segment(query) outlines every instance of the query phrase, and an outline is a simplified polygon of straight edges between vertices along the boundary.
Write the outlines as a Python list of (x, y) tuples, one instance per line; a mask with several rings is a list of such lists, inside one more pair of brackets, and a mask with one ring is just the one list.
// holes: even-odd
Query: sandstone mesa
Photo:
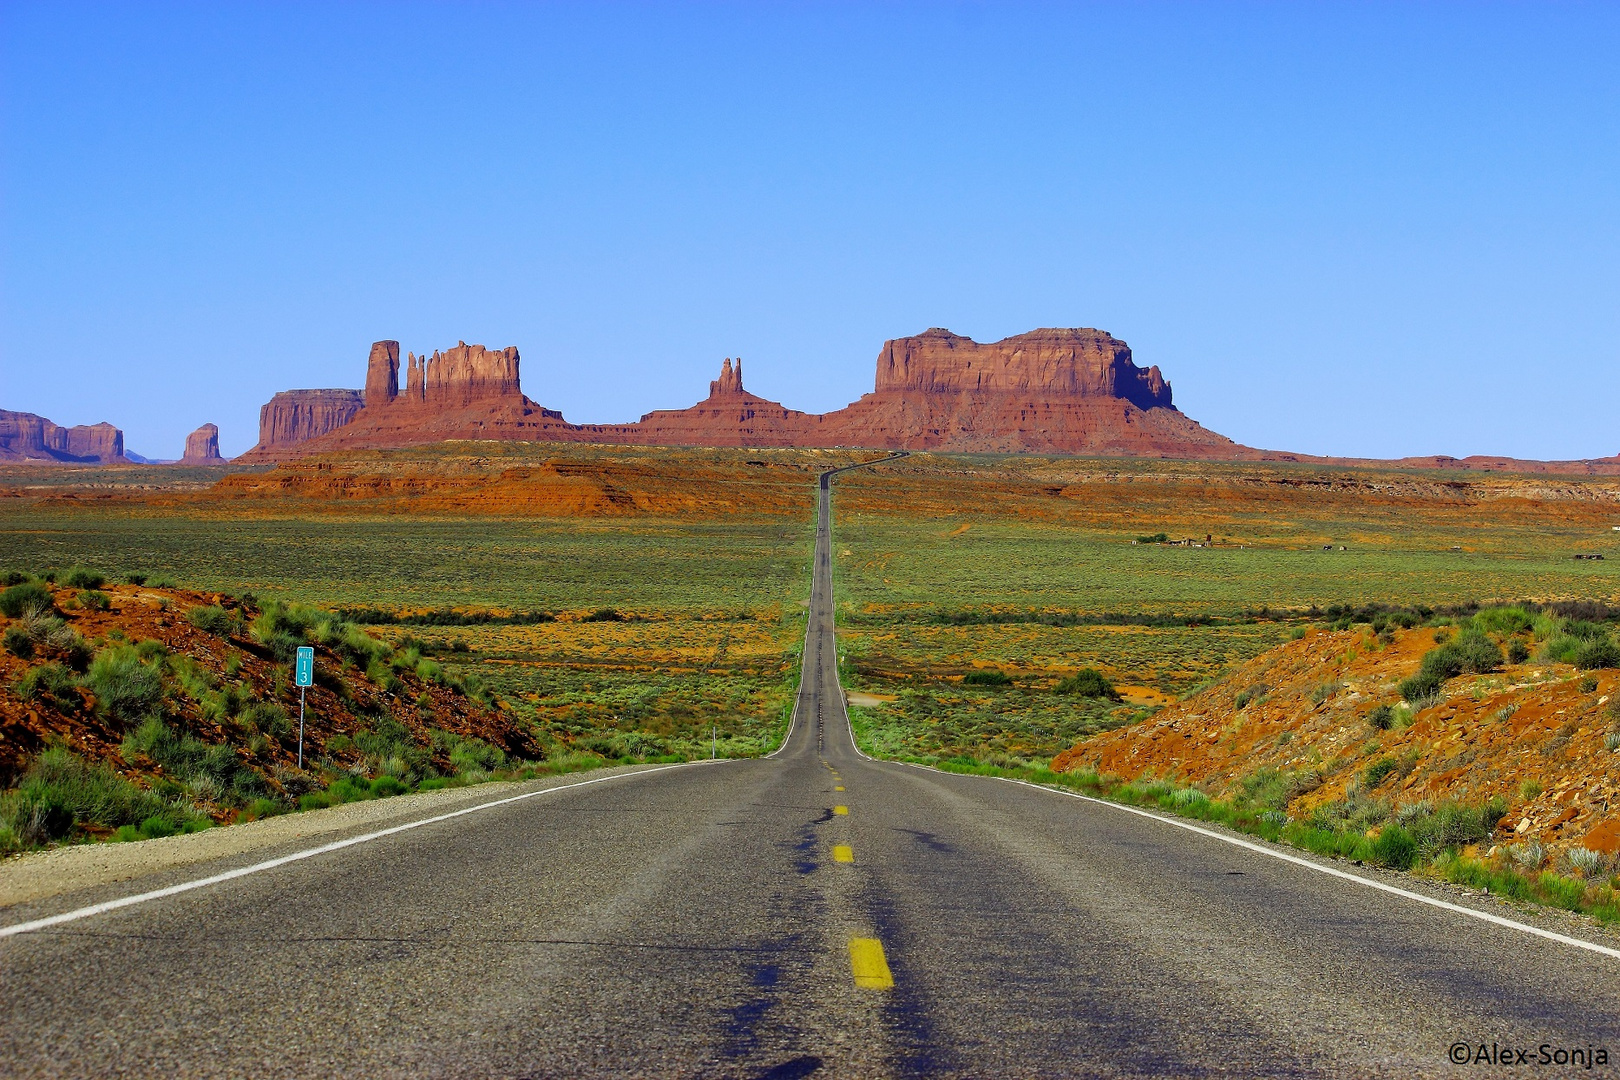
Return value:
[(750, 393), (743, 386), (741, 361), (726, 360), (706, 399), (686, 409), (654, 411), (628, 424), (574, 424), (522, 394), (518, 349), (491, 350), (464, 342), (426, 357), (407, 352), (405, 387), (401, 391), (399, 342), (376, 342), (368, 359), (364, 390), (300, 390), (280, 392), (261, 411), (260, 441), (240, 462), (279, 461), (321, 451), (395, 448), (453, 439), (491, 439), (706, 446), (817, 447), (1233, 458), (1253, 452), (1204, 428), (1174, 408), (1170, 385), (1156, 367), (1137, 368), (1127, 344), (1095, 329), (1043, 329), (986, 344), (936, 328), (923, 334), (885, 342), (877, 360), (874, 390), (846, 408), (822, 414), (800, 412)]
[(0, 461), (19, 462), (33, 461), (86, 464), (126, 464), (122, 431), (107, 422), (64, 428), (37, 414), (0, 410)]

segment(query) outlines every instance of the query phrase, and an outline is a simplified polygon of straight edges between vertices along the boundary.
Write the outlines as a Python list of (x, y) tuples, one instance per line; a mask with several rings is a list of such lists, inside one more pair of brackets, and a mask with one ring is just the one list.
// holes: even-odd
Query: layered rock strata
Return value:
[(128, 463), (124, 451), (124, 438), (121, 430), (108, 423), (63, 427), (35, 414), (0, 410), (0, 460), (119, 464)]
[(223, 463), (225, 459), (220, 456), (218, 441), (219, 430), (216, 424), (206, 423), (187, 436), (184, 453), (180, 463), (184, 465), (214, 465)]
[(1232, 458), (1254, 453), (1198, 425), (1174, 408), (1170, 386), (1156, 367), (1138, 369), (1126, 344), (1097, 329), (1042, 329), (987, 345), (938, 329), (886, 342), (878, 358), (874, 391), (844, 409), (820, 415), (800, 412), (750, 393), (743, 386), (741, 361), (726, 360), (706, 399), (686, 409), (654, 411), (629, 424), (572, 424), (522, 395), (518, 349), (492, 350), (464, 343), (424, 358), (408, 352), (405, 390), (398, 391), (399, 343), (386, 340), (372, 345), (362, 406), (345, 422), (291, 443), (276, 432), (242, 460), (273, 460), (317, 451), (396, 447), (452, 439), (513, 439), (675, 445), (752, 446), (836, 446), (1006, 452), (1081, 453)]
[(279, 392), (260, 409), (259, 442), (238, 461), (272, 461), (297, 452), (293, 449), (347, 425), (361, 409), (365, 399), (361, 391), (346, 389), (311, 389)]

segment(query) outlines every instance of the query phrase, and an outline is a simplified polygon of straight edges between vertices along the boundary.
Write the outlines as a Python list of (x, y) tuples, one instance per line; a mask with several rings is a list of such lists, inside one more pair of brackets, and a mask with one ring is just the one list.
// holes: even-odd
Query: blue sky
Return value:
[(1040, 326), (1099, 326), (1130, 342), (1139, 363), (1160, 365), (1189, 416), (1246, 444), (1326, 454), (1502, 453), (1556, 459), (1620, 453), (1620, 6), (1577, 4), (805, 4), (703, 5), (6, 3), (0, 3), (0, 404), (68, 424), (112, 420), (146, 456), (177, 457), (186, 431), (213, 420), (228, 454), (254, 443), (258, 406), (280, 388), (360, 385), (369, 342), (391, 337), (420, 352), (464, 340), (523, 350), (525, 392), (576, 421), (616, 421), (698, 400), (724, 357), (742, 355), (749, 389), (801, 409), (835, 409), (869, 390), (881, 341), (939, 325), (987, 341)]

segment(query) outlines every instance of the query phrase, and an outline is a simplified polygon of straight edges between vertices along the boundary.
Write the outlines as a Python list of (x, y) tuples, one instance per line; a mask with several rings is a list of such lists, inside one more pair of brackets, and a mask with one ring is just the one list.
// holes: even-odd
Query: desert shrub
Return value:
[(334, 652), (360, 667), (369, 669), (372, 664), (385, 659), (392, 650), (387, 643), (372, 637), (356, 626), (345, 624), (333, 636), (333, 640), (329, 643)]
[(1397, 770), (1399, 764), (1394, 758), (1384, 757), (1370, 764), (1364, 771), (1362, 779), (1365, 786), (1370, 789), (1375, 788), (1381, 784), (1389, 775)]
[(1418, 854), (1418, 844), (1415, 838), (1398, 824), (1390, 824), (1383, 827), (1372, 845), (1372, 859), (1378, 865), (1394, 869), (1407, 870), (1411, 868)]
[(158, 707), (164, 697), (164, 684), (161, 675), (142, 660), (134, 647), (122, 645), (108, 647), (96, 654), (82, 680), (82, 684), (94, 695), (96, 709), (99, 714), (127, 723), (137, 720)]
[(1399, 684), (1399, 691), (1402, 695), (1403, 699), (1415, 707), (1421, 708), (1438, 699), (1441, 693), (1444, 680), (1437, 675), (1421, 671)]
[(145, 573), (139, 572), (129, 572), (123, 575), (124, 582), (130, 585), (139, 587), (146, 584), (148, 577)]
[(345, 753), (354, 748), (354, 741), (348, 736), (340, 733), (332, 736), (325, 742), (325, 752), (334, 754)]
[(10, 653), (25, 661), (33, 659), (35, 652), (35, 645), (31, 637), (24, 628), (14, 625), (7, 628), (2, 639), (5, 650)]
[(614, 608), (600, 608), (582, 617), (581, 622), (616, 622), (625, 621), (625, 616)]
[(186, 808), (170, 805), (152, 793), (139, 788), (105, 764), (92, 765), (63, 748), (50, 748), (37, 755), (15, 790), (0, 797), (0, 826), (7, 826), (20, 846), (33, 846), (66, 837), (76, 824), (90, 824), (113, 828), (158, 815), (178, 830), (196, 817)]
[(61, 583), (68, 587), (78, 589), (99, 589), (105, 584), (106, 578), (101, 572), (79, 564), (69, 569), (60, 579)]
[(1372, 728), (1382, 731), (1388, 730), (1393, 726), (1395, 713), (1394, 706), (1388, 704), (1384, 704), (1376, 707), (1369, 712), (1366, 717), (1367, 722)]
[(188, 734), (176, 731), (159, 718), (150, 717), (123, 739), (122, 752), (127, 761), (143, 754), (162, 766), (166, 773), (183, 784), (192, 797), (212, 801), (223, 799), (229, 792), (237, 801), (263, 794), (263, 780), (257, 773), (242, 766), (234, 749), (226, 744), (207, 744)]
[(353, 737), (355, 746), (364, 754), (372, 771), (384, 771), (391, 760), (400, 764), (397, 770), (400, 775), (424, 773), (431, 764), (431, 750), (416, 744), (409, 730), (390, 717), (384, 716), (377, 721), (375, 728), (359, 730)]
[(1473, 616), (1472, 623), (1473, 627), (1483, 632), (1510, 635), (1527, 632), (1533, 628), (1535, 617), (1521, 606), (1505, 606), (1484, 609)]
[(1432, 859), (1444, 851), (1490, 838), (1506, 809), (1506, 803), (1498, 799), (1493, 799), (1482, 805), (1472, 806), (1454, 802), (1442, 803), (1431, 812), (1413, 820), (1409, 828), (1418, 844), (1420, 854), (1426, 859)]
[(75, 692), (79, 684), (73, 672), (63, 664), (53, 662), (37, 665), (28, 669), (15, 685), (15, 690), (22, 699), (65, 705), (71, 705), (79, 700)]
[(264, 736), (280, 739), (292, 733), (292, 722), (285, 708), (275, 702), (256, 702), (242, 710), (239, 717), (243, 724)]
[(376, 797), (387, 797), (405, 793), (410, 790), (408, 785), (395, 776), (391, 775), (384, 775), (373, 780), (370, 785), (370, 793)]
[(1578, 847), (1570, 850), (1566, 854), (1566, 858), (1572, 868), (1582, 877), (1592, 877), (1601, 873), (1606, 867), (1606, 858), (1601, 852), (1582, 847)]
[(0, 588), (8, 587), (24, 583), (30, 580), (29, 575), (18, 571), (10, 571), (0, 572)]
[(241, 636), (246, 628), (241, 614), (226, 609), (219, 605), (197, 606), (187, 612), (187, 619), (195, 627), (206, 632), (226, 639)]
[(1137, 537), (1135, 542), (1139, 544), (1158, 544), (1168, 542), (1168, 537), (1166, 533), (1160, 532), (1151, 535), (1141, 536)]
[(1522, 664), (1530, 658), (1531, 653), (1526, 643), (1518, 639), (1514, 639), (1507, 645), (1507, 659), (1510, 664)]
[(1575, 651), (1572, 659), (1575, 666), (1583, 670), (1590, 670), (1620, 667), (1620, 646), (1616, 646), (1612, 639), (1606, 635), (1601, 638), (1585, 640)]
[(51, 593), (43, 587), (33, 582), (23, 582), (0, 591), (0, 613), (10, 618), (18, 618), (30, 613), (47, 612), (53, 609), (53, 603)]
[(1120, 695), (1110, 681), (1099, 672), (1091, 668), (1084, 668), (1060, 681), (1055, 688), (1056, 692), (1091, 698), (1100, 698), (1113, 701), (1121, 700)]
[(964, 674), (961, 682), (965, 685), (992, 687), (1004, 687), (1012, 684), (1012, 679), (1003, 672), (993, 669), (972, 670)]
[(1437, 675), (1443, 680), (1467, 673), (1483, 674), (1498, 670), (1503, 660), (1501, 649), (1482, 632), (1475, 630), (1468, 630), (1424, 656), (1420, 670)]
[(110, 606), (110, 598), (104, 593), (98, 590), (91, 589), (80, 592), (78, 599), (80, 604), (86, 609), (92, 611), (107, 611)]
[(1599, 680), (1594, 676), (1589, 675), (1582, 678), (1579, 683), (1579, 688), (1582, 693), (1591, 693), (1597, 691), (1599, 684)]
[(1329, 681), (1316, 685), (1308, 693), (1308, 697), (1313, 705), (1320, 705), (1342, 689), (1342, 683)]
[[(442, 729), (436, 729), (430, 734), (435, 748), (448, 753), (453, 770), (459, 774), (474, 770), (489, 771), (505, 766), (507, 762), (507, 755), (502, 750), (474, 737), (463, 737)], [(614, 756), (646, 756), (647, 747), (640, 746), (633, 748), (624, 745)], [(654, 752), (663, 750), (660, 745)]]

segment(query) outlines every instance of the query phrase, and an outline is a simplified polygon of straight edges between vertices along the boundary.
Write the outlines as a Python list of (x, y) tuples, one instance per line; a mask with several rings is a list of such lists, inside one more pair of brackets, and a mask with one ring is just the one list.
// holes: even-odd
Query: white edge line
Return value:
[[(984, 778), (1011, 783), (1056, 795), (1069, 797), (1143, 817), (1214, 839), (1289, 863), (1433, 907), (1620, 960), (1620, 950), (1568, 935), (1548, 930), (1418, 893), (1209, 829), (1181, 819), (1166, 816), (1116, 802), (1013, 778), (989, 776)], [(945, 775), (976, 775), (951, 773), (915, 763), (891, 762)]]
[(0, 939), (36, 931), (236, 879), (410, 830), (496, 807), (588, 785), (646, 775), (660, 771), (710, 764), (708, 758), (695, 761), (672, 764), (563, 784), (475, 805), (446, 813), (343, 839), (262, 862), (162, 888), (83, 907), (59, 914), (26, 922), (0, 927)]

